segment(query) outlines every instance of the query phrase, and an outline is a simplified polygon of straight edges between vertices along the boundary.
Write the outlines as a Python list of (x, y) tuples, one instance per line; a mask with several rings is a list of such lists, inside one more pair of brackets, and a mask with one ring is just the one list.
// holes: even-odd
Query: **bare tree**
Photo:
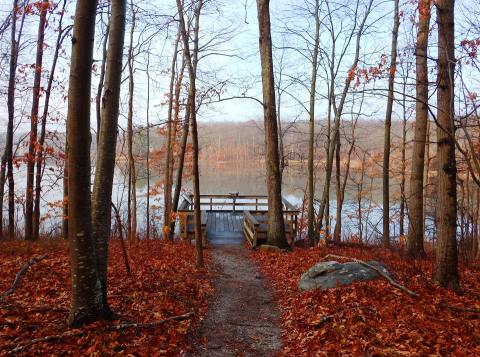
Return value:
[(285, 234), (281, 188), (281, 180), (279, 164), (278, 133), (276, 114), (275, 88), (274, 83), (270, 19), (269, 0), (257, 0), (257, 10), (259, 26), (259, 42), (262, 72), (263, 101), (264, 111), (265, 140), (266, 150), (266, 166), (267, 170), (266, 174), (268, 194), (268, 228), (267, 237), (268, 243), (283, 248), (288, 246)]
[(95, 246), (92, 234), (90, 180), (91, 171), (90, 148), (91, 135), (90, 130), (90, 109), (91, 69), (93, 54), (97, 0), (79, 0), (76, 6), (75, 19), (73, 32), (69, 87), (68, 116), (69, 197), (69, 241), (70, 245), (72, 300), (68, 322), (71, 327), (76, 327), (100, 319), (102, 310), (99, 304), (102, 300), (101, 286), (98, 282), (95, 255)]
[(193, 43), (193, 55), (190, 51), (189, 37), (186, 28), (183, 5), (181, 0), (176, 0), (180, 24), (180, 30), (182, 35), (184, 48), (184, 54), (188, 69), (190, 83), (188, 103), (190, 107), (190, 120), (193, 151), (193, 170), (194, 192), (194, 224), (195, 228), (196, 256), (196, 264), (199, 269), (204, 266), (201, 223), (200, 194), (199, 169), (198, 160), (199, 151), (196, 112), (196, 74), (198, 61), (199, 43), (200, 16), (202, 8), (204, 4), (204, 0), (199, 0), (194, 11), (195, 22), (194, 26)]
[[(43, 174), (44, 162), (44, 154), (43, 156), (46, 133), (46, 127), (52, 88), (54, 81), (57, 64), (62, 44), (65, 38), (70, 33), (71, 26), (63, 27), (63, 22), (67, 0), (63, 0), (63, 4), (60, 13), (57, 30), (57, 36), (54, 54), (50, 70), (47, 86), (45, 92), (45, 98), (41, 124), (41, 130), (38, 145), (36, 164), (35, 193), (33, 220), (33, 238), (34, 240), (38, 239), (40, 227), (41, 183)], [(65, 161), (64, 171), (67, 165)]]
[(383, 169), (383, 227), (382, 238), (384, 246), (390, 246), (390, 166), (391, 126), (394, 96), (394, 84), (397, 62), (397, 48), (399, 24), (399, 0), (394, 0), (394, 23), (392, 32), (391, 53), (388, 86), (388, 97), (385, 121), (384, 142)]
[(419, 20), (416, 44), (416, 114), (414, 144), (412, 156), (412, 161), (410, 181), (409, 208), (409, 223), (407, 245), (408, 254), (413, 257), (420, 257), (425, 256), (424, 245), (425, 224), (424, 215), (424, 178), (425, 165), (429, 165), (428, 160), (425, 164), (425, 156), (428, 121), (428, 70), (427, 61), (428, 41), (431, 11), (431, 4), (430, 0), (421, 0), (418, 5), (419, 15)]
[(437, 204), (437, 223), (438, 245), (436, 253), (436, 264), (434, 278), (439, 285), (455, 290), (459, 289), (457, 246), (456, 236), (457, 232), (457, 193), (456, 180), (457, 174), (455, 152), (454, 103), (454, 75), (456, 63), (455, 55), (454, 12), (454, 0), (438, 0), (436, 4), (437, 12), (438, 36), (437, 96), (438, 111), (437, 116), (437, 151), (438, 173)]
[(97, 161), (92, 201), (92, 216), (93, 234), (95, 241), (97, 268), (98, 277), (102, 287), (102, 305), (106, 314), (112, 315), (107, 300), (107, 272), (108, 250), (108, 240), (111, 230), (112, 190), (116, 157), (117, 131), (119, 108), (124, 40), (126, 21), (126, 14), (127, 0), (112, 0), (109, 30), (108, 56), (106, 61), (105, 84), (102, 101), (102, 118), (97, 147)]
[(44, 43), (45, 31), (47, 12), (50, 5), (49, 0), (43, 0), (40, 9), (37, 43), (33, 89), (33, 95), (30, 119), (31, 123), (29, 143), (28, 147), (27, 164), (26, 196), (25, 205), (25, 240), (32, 241), (35, 237), (33, 227), (34, 192), (35, 164), (37, 142), (39, 102), (40, 102), (40, 89), (43, 63)]

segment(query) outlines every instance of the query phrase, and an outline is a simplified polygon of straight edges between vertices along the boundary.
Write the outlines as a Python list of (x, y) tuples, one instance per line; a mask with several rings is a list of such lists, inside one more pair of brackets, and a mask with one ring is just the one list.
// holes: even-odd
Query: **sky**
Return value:
[[(201, 54), (198, 80), (200, 89), (209, 88), (219, 83), (225, 83), (221, 97), (253, 97), (261, 100), (260, 60), (258, 50), (258, 27), (255, 0), (228, 1), (224, 0), (211, 0), (201, 18), (200, 45), (216, 43), (208, 51)], [(307, 86), (310, 80), (309, 45), (303, 40), (313, 33), (312, 18), (300, 9), (304, 4), (313, 1), (277, 0), (271, 2), (272, 33), (274, 45), (274, 63), (278, 85), (280, 62), (283, 53), (283, 63), (281, 87), (283, 91), (281, 113), (283, 120), (306, 119), (304, 107), (308, 98)], [(166, 15), (175, 14), (175, 0), (142, 1), (135, 2), (141, 9), (150, 11), (148, 18), (140, 16), (134, 38), (136, 45), (153, 33), (157, 33), (150, 47), (151, 103), (150, 108), (151, 122), (163, 122), (166, 117), (165, 94), (168, 88), (170, 64), (176, 30), (174, 25), (166, 26)], [(378, 63), (382, 54), (389, 54), (392, 22), (393, 0), (374, 0), (373, 10), (367, 21), (368, 30), (361, 43), (361, 65), (367, 68)], [(244, 121), (262, 118), (262, 108), (256, 100), (243, 98), (202, 106), (199, 112), (199, 121)], [(145, 125), (147, 90), (145, 50), (135, 58), (135, 97), (134, 101), (135, 123), (139, 126)], [(317, 118), (325, 118), (327, 114), (326, 100), (328, 79), (323, 66), (328, 59), (332, 45), (326, 24), (321, 27), (321, 53), (318, 83)], [(68, 59), (70, 47), (67, 41), (57, 72), (58, 85), (52, 103), (52, 117), (64, 117), (66, 109), (65, 93), (68, 87)], [(346, 0), (330, 1), (334, 15), (332, 27), (339, 36), (338, 48), (347, 37), (354, 21), (352, 14), (354, 1)], [(384, 114), (386, 82), (384, 78), (369, 83), (368, 105), (363, 107), (365, 118), (382, 118)], [(402, 19), (399, 47), (401, 53), (414, 37), (414, 29), (408, 19), (414, 8), (411, 1), (402, 1), (400, 10), (405, 13)], [(33, 16), (27, 20), (24, 38), (29, 45), (22, 51), (20, 63), (31, 64), (34, 60), (34, 47), (37, 17)], [(25, 108), (21, 128), (28, 128), (28, 115), (31, 92), (29, 77), (33, 74), (31, 69), (25, 68), (27, 80), (19, 86), (17, 102)], [(336, 93), (340, 92), (352, 60), (354, 44), (354, 40), (348, 47), (338, 72)], [(457, 30), (459, 38), (464, 35), (463, 17), (468, 15), (467, 7), (478, 2), (478, 0), (457, 1)], [(120, 123), (124, 126), (126, 122), (128, 81), (125, 72), (123, 81)], [(49, 67), (55, 34), (51, 30), (46, 42), (45, 64)], [(3, 94), (5, 94), (6, 74), (6, 64), (4, 55), (0, 73)], [(0, 0), (0, 17), (5, 19), (11, 1)], [(0, 40), (1, 53), (8, 53), (8, 35)], [(97, 64), (101, 57), (101, 41), (95, 43), (95, 59)], [(99, 76), (98, 71), (93, 74), (92, 99), (95, 95)], [(327, 25), (326, 2), (322, 1), (321, 18)], [(67, 22), (72, 22), (73, 10), (73, 1), (69, 7)], [(413, 70), (409, 69), (409, 90), (413, 90), (412, 82)], [(366, 0), (362, 0), (357, 20), (363, 13)], [(105, 28), (98, 17), (97, 35)], [(0, 121), (6, 123), (6, 110), (1, 110)], [(0, 97), (0, 105), (6, 109), (6, 95)], [(431, 53), (435, 53), (434, 45), (435, 35), (432, 31)], [(399, 118), (401, 111), (396, 105), (394, 118)], [(92, 104), (92, 129), (95, 125), (94, 107)], [(60, 128), (65, 124), (61, 121), (50, 125)], [(130, 22), (128, 18), (126, 41), (127, 47)], [(471, 79), (471, 87), (475, 89), (479, 86)], [(294, 30), (301, 36), (291, 35)], [(52, 19), (50, 26), (56, 26)], [(354, 112), (353, 106), (348, 110)]]

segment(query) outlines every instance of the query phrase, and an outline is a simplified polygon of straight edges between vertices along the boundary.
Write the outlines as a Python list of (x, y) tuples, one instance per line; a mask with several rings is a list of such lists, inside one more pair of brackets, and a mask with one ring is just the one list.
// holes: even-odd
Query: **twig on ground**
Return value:
[[(194, 312), (190, 312), (185, 314), (176, 316), (169, 317), (162, 320), (149, 323), (125, 323), (117, 325), (107, 326), (103, 327), (104, 330), (108, 330), (113, 331), (121, 330), (129, 328), (146, 329), (153, 328), (170, 321), (181, 321), (186, 320), (194, 316)], [(69, 331), (65, 333), (57, 335), (53, 335), (40, 338), (34, 339), (22, 345), (19, 345), (13, 349), (8, 352), (8, 354), (14, 354), (20, 352), (33, 345), (39, 343), (53, 341), (71, 337), (78, 337), (90, 332), (94, 331), (94, 328), (89, 330), (73, 331)]]
[(388, 275), (386, 274), (380, 269), (364, 261), (355, 258), (343, 256), (333, 254), (329, 254), (320, 259), (322, 260), (328, 259), (330, 258), (339, 259), (350, 260), (365, 266), (375, 271), (384, 278), (393, 286), (414, 297), (418, 297), (419, 295), (415, 292), (411, 290), (400, 284), (394, 280)]
[(365, 309), (370, 310), (375, 312), (375, 311), (371, 306), (367, 305), (360, 305), (358, 306), (348, 307), (342, 308), (335, 312), (331, 314), (322, 316), (319, 321), (315, 323), (315, 328), (319, 328), (326, 322), (333, 320), (333, 318), (349, 310), (358, 309)]
[(40, 262), (42, 260), (47, 258), (47, 254), (42, 256), (36, 257), (32, 257), (20, 270), (16, 275), (13, 283), (11, 287), (1, 295), (0, 296), (0, 302), (5, 297), (10, 295), (14, 293), (21, 281), (24, 275), (26, 274), (30, 267), (36, 263)]
[(470, 308), (458, 306), (450, 305), (445, 303), (441, 303), (440, 306), (441, 307), (450, 309), (454, 311), (461, 312), (467, 312), (476, 313), (480, 313), (480, 309), (476, 308)]

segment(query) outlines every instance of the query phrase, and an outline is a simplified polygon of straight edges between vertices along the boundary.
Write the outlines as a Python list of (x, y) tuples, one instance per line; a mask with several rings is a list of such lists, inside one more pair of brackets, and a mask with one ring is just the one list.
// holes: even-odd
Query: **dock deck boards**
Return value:
[(207, 224), (206, 228), (207, 240), (212, 244), (222, 245), (227, 244), (242, 244), (244, 240), (243, 233), (243, 213), (237, 212), (211, 212), (207, 212)]

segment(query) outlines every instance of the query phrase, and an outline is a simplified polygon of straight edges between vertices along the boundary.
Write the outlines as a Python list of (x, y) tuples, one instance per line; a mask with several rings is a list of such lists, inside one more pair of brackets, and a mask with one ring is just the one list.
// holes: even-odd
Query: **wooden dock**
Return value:
[[(252, 247), (266, 243), (266, 233), (268, 225), (268, 220), (266, 215), (268, 208), (268, 196), (250, 195), (240, 195), (236, 193), (229, 194), (221, 194), (201, 195), (200, 206), (202, 213), (202, 234), (204, 242), (215, 245), (233, 245), (242, 244), (246, 238)], [(194, 237), (193, 210), (193, 197), (184, 197), (178, 211), (180, 218), (180, 235), (182, 239), (191, 241)], [(290, 204), (287, 200), (283, 199), (284, 213), (287, 234), (290, 239), (294, 239), (297, 231), (298, 210)]]
[(243, 233), (243, 213), (235, 212), (220, 212), (212, 211), (210, 212), (206, 212), (207, 216), (206, 229), (207, 239), (210, 244), (219, 245), (229, 244), (228, 245), (242, 244), (244, 240)]

